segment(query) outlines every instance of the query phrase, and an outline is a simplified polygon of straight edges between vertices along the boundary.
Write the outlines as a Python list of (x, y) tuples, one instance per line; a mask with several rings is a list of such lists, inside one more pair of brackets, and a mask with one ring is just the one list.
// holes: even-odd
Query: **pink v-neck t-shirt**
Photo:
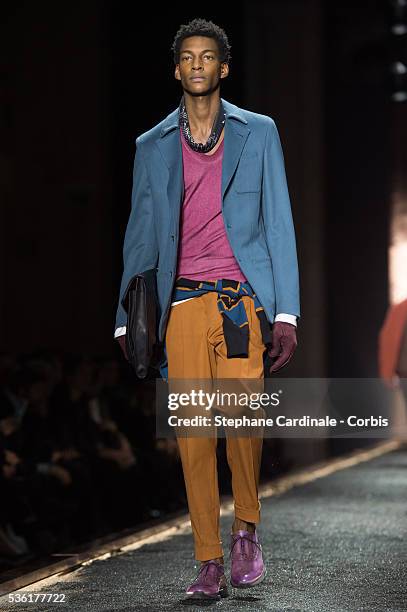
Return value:
[(181, 212), (178, 260), (176, 276), (199, 280), (233, 279), (243, 282), (247, 281), (240, 268), (233, 254), (225, 229), (221, 206), (221, 195), (222, 165), (224, 146), (224, 140), (213, 155), (209, 155), (193, 151), (189, 146), (181, 131), (184, 185), (185, 194)]

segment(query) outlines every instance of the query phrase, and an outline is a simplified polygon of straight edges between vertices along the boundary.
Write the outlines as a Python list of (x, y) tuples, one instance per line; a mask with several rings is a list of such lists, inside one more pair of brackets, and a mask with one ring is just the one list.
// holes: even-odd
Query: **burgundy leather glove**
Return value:
[(277, 371), (286, 365), (290, 360), (295, 350), (297, 345), (296, 330), (296, 326), (286, 322), (278, 321), (273, 324), (272, 331), (272, 348), (268, 351), (268, 355), (272, 358), (276, 360), (270, 368), (270, 373)]
[(125, 334), (118, 336), (116, 339), (118, 342), (126, 360), (128, 361), (128, 358), (126, 348), (126, 334)]

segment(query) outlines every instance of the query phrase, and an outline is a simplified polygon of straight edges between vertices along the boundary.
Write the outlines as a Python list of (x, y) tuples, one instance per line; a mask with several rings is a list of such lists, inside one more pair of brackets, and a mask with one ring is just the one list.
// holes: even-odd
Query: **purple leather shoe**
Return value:
[(200, 568), (197, 577), (188, 588), (186, 592), (190, 599), (214, 599), (218, 600), (222, 597), (226, 597), (228, 595), (225, 575), (223, 565), (213, 560), (207, 560)]
[(244, 530), (240, 530), (231, 534), (231, 548), (230, 552), (231, 562), (231, 574), (230, 581), (233, 587), (244, 588), (251, 587), (262, 582), (266, 574), (266, 569), (263, 561), (262, 548), (256, 532), (252, 533)]

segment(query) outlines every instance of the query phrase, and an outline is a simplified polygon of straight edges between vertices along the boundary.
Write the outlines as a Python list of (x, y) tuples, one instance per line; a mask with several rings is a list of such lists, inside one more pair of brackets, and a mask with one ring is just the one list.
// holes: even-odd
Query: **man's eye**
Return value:
[(182, 61), (189, 60), (190, 58), (190, 56), (184, 56), (183, 58), (182, 56)]
[(204, 57), (208, 59), (214, 59), (214, 56), (210, 55), (205, 55)]

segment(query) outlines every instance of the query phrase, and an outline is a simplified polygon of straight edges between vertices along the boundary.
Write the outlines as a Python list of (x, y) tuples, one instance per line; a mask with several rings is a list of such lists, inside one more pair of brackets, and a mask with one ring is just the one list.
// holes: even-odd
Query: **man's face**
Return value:
[(191, 36), (182, 41), (180, 52), (180, 60), (175, 69), (175, 78), (181, 81), (182, 89), (193, 96), (206, 96), (218, 88), (220, 79), (225, 78), (229, 72), (228, 64), (220, 62), (218, 46), (216, 41), (210, 37), (200, 36)]

